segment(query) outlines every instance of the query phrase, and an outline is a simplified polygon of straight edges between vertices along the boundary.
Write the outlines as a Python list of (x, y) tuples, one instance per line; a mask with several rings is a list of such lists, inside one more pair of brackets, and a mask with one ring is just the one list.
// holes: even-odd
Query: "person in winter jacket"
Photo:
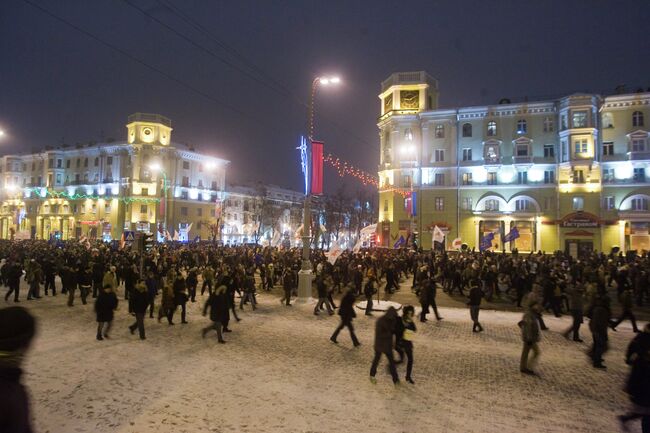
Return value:
[(192, 302), (196, 302), (196, 292), (198, 284), (198, 269), (194, 267), (189, 270), (186, 280), (186, 284), (188, 291), (189, 298)]
[(628, 431), (626, 423), (635, 419), (641, 418), (642, 430), (643, 433), (650, 433), (650, 324), (646, 324), (641, 333), (637, 334), (633, 340), (629, 344), (626, 355), (626, 363), (632, 367), (631, 371), (626, 384), (625, 391), (629, 394), (632, 406), (629, 412), (618, 417), (621, 423), (624, 431)]
[(385, 355), (389, 363), (389, 368), (394, 385), (399, 385), (399, 378), (397, 374), (393, 353), (393, 337), (398, 317), (397, 312), (394, 307), (389, 307), (386, 313), (376, 321), (374, 347), (375, 352), (370, 371), (370, 379), (373, 384), (376, 383), (375, 375), (376, 375), (378, 364), (382, 355)]
[(104, 273), (102, 281), (102, 287), (105, 287), (107, 285), (111, 286), (113, 293), (117, 293), (118, 284), (117, 283), (116, 267), (114, 266), (110, 266), (110, 268)]
[(366, 300), (366, 306), (365, 315), (372, 316), (373, 300), (372, 298), (375, 293), (377, 293), (377, 289), (375, 288), (375, 284), (374, 277), (369, 278), (364, 287), (364, 293)]
[(356, 316), (356, 312), (354, 310), (354, 303), (356, 299), (354, 293), (349, 289), (342, 298), (338, 314), (341, 316), (341, 322), (330, 338), (333, 343), (337, 343), (337, 338), (340, 332), (344, 327), (348, 327), (354, 347), (357, 347), (361, 345), (354, 332), (352, 321)]
[[(540, 340), (540, 332), (537, 314), (541, 311), (542, 307), (540, 303), (534, 300), (526, 304), (526, 309), (522, 319), (519, 323), (522, 338), (523, 346), (520, 362), (520, 372), (531, 375), (535, 374), (532, 368), (537, 361), (540, 353), (538, 343)], [(532, 349), (533, 357), (529, 360), (529, 354)]]
[(100, 291), (95, 302), (95, 306), (96, 318), (98, 323), (96, 339), (101, 341), (105, 338), (109, 338), (108, 334), (110, 330), (114, 316), (114, 310), (117, 309), (118, 303), (117, 297), (110, 285), (106, 285), (101, 292)]
[(29, 399), (26, 388), (21, 382), (22, 371), (21, 366), (24, 356), (27, 351), (36, 332), (36, 320), (26, 309), (17, 306), (0, 309), (0, 361), (0, 432), (25, 433), (32, 433)]
[(316, 277), (316, 284), (318, 295), (318, 301), (313, 311), (314, 315), (319, 315), (319, 309), (324, 305), (325, 305), (330, 316), (331, 315), (335, 314), (328, 298), (328, 289), (325, 278), (322, 273)]
[(222, 285), (211, 292), (209, 297), (204, 306), (203, 311), (204, 317), (207, 313), (207, 310), (210, 309), (210, 320), (214, 323), (202, 329), (202, 336), (204, 339), (206, 335), (210, 330), (214, 330), (217, 332), (218, 342), (222, 344), (226, 342), (223, 338), (222, 329), (225, 316), (228, 312), (228, 306), (226, 296), (226, 286)]
[(633, 332), (638, 333), (639, 331), (637, 325), (635, 316), (632, 310), (633, 300), (633, 295), (631, 287), (626, 287), (624, 291), (621, 293), (620, 298), (622, 310), (621, 314), (611, 325), (612, 330), (616, 331), (616, 327), (627, 318), (629, 319), (631, 323), (633, 328)]
[(606, 367), (603, 363), (603, 354), (608, 350), (608, 330), (611, 313), (610, 314), (609, 300), (606, 294), (602, 293), (598, 293), (594, 299), (591, 311), (591, 319), (589, 325), (592, 334), (593, 344), (589, 352), (594, 368), (605, 369)]
[(282, 278), (282, 283), (284, 292), (284, 296), (281, 300), (281, 305), (283, 302), (287, 306), (291, 306), (291, 294), (293, 290), (293, 286), (295, 278), (291, 270), (287, 268), (283, 271)]
[(178, 273), (173, 283), (174, 301), (174, 312), (177, 306), (181, 306), (181, 324), (187, 324), (186, 315), (186, 304), (188, 300), (188, 295), (186, 291), (186, 281), (182, 274)]
[(165, 284), (162, 288), (161, 304), (159, 308), (158, 317), (158, 321), (159, 323), (164, 315), (166, 317), (169, 325), (174, 325), (173, 320), (172, 321), (175, 307), (174, 300), (174, 294), (173, 289), (171, 284)]
[(483, 296), (483, 293), (479, 285), (479, 280), (472, 280), (470, 284), (469, 300), (467, 304), (470, 310), (470, 315), (473, 322), (472, 332), (482, 332), (483, 328), (479, 321), (480, 304)]
[(406, 381), (411, 384), (415, 384), (412, 378), (413, 358), (413, 336), (416, 331), (416, 327), (413, 320), (414, 316), (414, 307), (409, 305), (403, 307), (402, 317), (396, 320), (396, 328), (395, 333), (396, 337), (395, 348), (401, 358), (396, 363), (402, 363), (405, 355), (407, 358)]
[(568, 289), (570, 313), (571, 313), (573, 321), (572, 326), (563, 332), (563, 336), (568, 339), (570, 333), (573, 333), (573, 341), (582, 342), (579, 335), (579, 331), (580, 327), (583, 322), (583, 292), (582, 287), (578, 285), (575, 285)]
[(136, 321), (128, 327), (132, 335), (137, 327), (140, 339), (142, 340), (146, 339), (144, 324), (144, 318), (146, 311), (149, 306), (149, 296), (147, 287), (143, 281), (139, 280), (136, 284), (132, 293), (132, 300), (131, 300), (134, 313), (135, 313)]

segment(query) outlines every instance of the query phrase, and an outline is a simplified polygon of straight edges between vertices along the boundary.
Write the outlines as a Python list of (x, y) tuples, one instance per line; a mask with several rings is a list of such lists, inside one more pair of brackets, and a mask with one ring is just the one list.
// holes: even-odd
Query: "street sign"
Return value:
[(135, 235), (134, 231), (124, 231), (124, 240), (127, 242), (133, 242), (135, 239)]

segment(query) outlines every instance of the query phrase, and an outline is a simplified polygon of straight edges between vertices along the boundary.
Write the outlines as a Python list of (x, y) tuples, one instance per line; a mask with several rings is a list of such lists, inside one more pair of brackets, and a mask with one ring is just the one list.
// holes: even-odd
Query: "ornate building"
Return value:
[(228, 161), (181, 148), (171, 142), (171, 120), (161, 115), (137, 113), (128, 117), (126, 142), (95, 144), (70, 148), (63, 147), (27, 155), (7, 155), (0, 158), (0, 174), (2, 181), (0, 216), (0, 237), (5, 239), (14, 237), (44, 239), (53, 237), (64, 239), (87, 237), (107, 240), (119, 239), (124, 231), (147, 231), (158, 233), (161, 239), (165, 231), (177, 233), (181, 239), (199, 235), (205, 239), (210, 237), (209, 225), (218, 224), (220, 204), (224, 197), (225, 175)]
[[(447, 249), (455, 237), (477, 250), (482, 241), (493, 250), (546, 251), (565, 250), (574, 255), (590, 250), (609, 251), (614, 245), (626, 250), (650, 249), (649, 212), (650, 186), (646, 181), (650, 152), (646, 120), (650, 114), (650, 92), (610, 96), (575, 94), (557, 100), (515, 103), (505, 100), (496, 105), (438, 110), (438, 81), (423, 72), (394, 73), (382, 83), (379, 124), (381, 148), (380, 161), (379, 241), (389, 247), (400, 237), (411, 238), (414, 233), (424, 248), (431, 248), (433, 227), (437, 226), (443, 230)], [(502, 235), (509, 232), (516, 227), (520, 236), (512, 242), (502, 244)]]

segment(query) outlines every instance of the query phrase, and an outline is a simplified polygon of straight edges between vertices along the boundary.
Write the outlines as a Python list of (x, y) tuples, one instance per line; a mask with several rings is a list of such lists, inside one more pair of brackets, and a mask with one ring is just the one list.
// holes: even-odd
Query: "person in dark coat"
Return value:
[(324, 305), (326, 306), (329, 315), (335, 314), (328, 298), (328, 289), (325, 278), (322, 274), (316, 277), (316, 285), (318, 296), (318, 301), (314, 309), (313, 314), (315, 315), (319, 315), (319, 309)]
[(192, 302), (196, 302), (195, 298), (196, 296), (196, 292), (198, 284), (198, 270), (194, 267), (189, 270), (188, 275), (186, 279), (186, 285), (188, 289), (189, 298)]
[(641, 418), (642, 430), (643, 433), (650, 433), (650, 324), (646, 324), (642, 332), (637, 335), (630, 343), (626, 355), (626, 363), (632, 367), (625, 389), (629, 395), (633, 407), (629, 412), (624, 415), (618, 416), (624, 431), (628, 431), (626, 423), (635, 419)]
[(36, 330), (36, 320), (26, 309), (19, 306), (0, 309), (0, 352), (4, 356), (0, 356), (0, 432), (15, 433), (32, 433), (29, 399), (27, 391), (21, 381), (22, 372), (21, 364), (35, 334)]
[(607, 334), (611, 315), (609, 305), (609, 301), (605, 293), (599, 293), (594, 300), (591, 312), (591, 319), (589, 325), (592, 335), (593, 343), (589, 352), (594, 368), (605, 369), (606, 367), (603, 363), (603, 354), (608, 350), (608, 336)]
[(92, 286), (92, 279), (91, 268), (85, 267), (80, 263), (78, 263), (79, 266), (76, 277), (81, 299), (83, 305), (87, 304), (86, 300)]
[(178, 273), (173, 283), (174, 301), (174, 310), (177, 306), (181, 307), (181, 324), (187, 324), (186, 317), (186, 304), (188, 300), (188, 296), (186, 290), (186, 281), (182, 274)]
[(396, 327), (395, 336), (396, 334), (395, 348), (401, 358), (396, 363), (402, 363), (405, 355), (407, 359), (406, 380), (409, 384), (414, 384), (412, 377), (413, 359), (413, 335), (416, 331), (416, 327), (413, 320), (414, 314), (414, 307), (409, 305), (403, 307), (402, 317), (396, 320)]
[(293, 290), (293, 283), (295, 279), (293, 275), (291, 269), (284, 269), (282, 276), (282, 283), (284, 292), (284, 296), (281, 300), (281, 305), (283, 302), (287, 306), (291, 306), (291, 294)]
[(374, 285), (374, 277), (370, 277), (366, 283), (364, 287), (364, 293), (366, 300), (366, 306), (365, 315), (372, 316), (373, 301), (372, 298), (377, 291)]
[[(521, 330), (521, 336), (523, 344), (522, 353), (520, 359), (520, 372), (529, 375), (536, 375), (532, 368), (536, 363), (539, 357), (540, 353), (538, 344), (540, 340), (540, 329), (537, 317), (538, 312), (542, 309), (541, 304), (535, 299), (531, 299), (526, 305), (526, 310), (521, 321), (519, 323)], [(528, 359), (531, 349), (533, 353), (532, 359)]]
[(616, 327), (627, 318), (629, 319), (631, 323), (633, 328), (633, 332), (638, 333), (639, 331), (636, 320), (635, 316), (632, 310), (633, 300), (632, 296), (633, 296), (632, 290), (629, 286), (620, 294), (620, 299), (622, 310), (621, 314), (617, 319), (612, 322), (611, 326), (612, 330), (616, 331)]
[(8, 301), (13, 292), (14, 298), (14, 302), (19, 302), (20, 279), (23, 274), (23, 270), (18, 260), (12, 262), (5, 265), (8, 269), (6, 274), (7, 278), (7, 283), (9, 290), (5, 296), (5, 301)]
[(361, 345), (354, 332), (352, 321), (356, 316), (356, 312), (354, 310), (354, 303), (356, 299), (354, 293), (349, 289), (342, 298), (338, 313), (341, 318), (341, 322), (330, 338), (333, 343), (337, 343), (337, 338), (340, 332), (344, 327), (348, 327), (354, 347), (357, 347)]
[(96, 318), (98, 322), (96, 340), (102, 340), (105, 338), (109, 338), (108, 333), (110, 330), (114, 316), (114, 310), (117, 309), (118, 303), (117, 297), (113, 291), (110, 285), (106, 285), (99, 294), (95, 302), (95, 306)]
[(570, 312), (572, 316), (572, 326), (563, 332), (563, 336), (568, 339), (571, 332), (573, 335), (573, 341), (580, 342), (584, 342), (580, 338), (579, 331), (580, 327), (583, 322), (583, 289), (577, 284), (568, 288), (569, 302)]
[(203, 311), (204, 317), (207, 313), (207, 310), (210, 309), (210, 320), (214, 323), (202, 329), (202, 336), (204, 339), (206, 335), (210, 330), (214, 330), (217, 332), (218, 342), (222, 344), (226, 342), (223, 338), (222, 330), (223, 322), (228, 311), (227, 299), (225, 295), (226, 287), (222, 285), (210, 292), (210, 295), (204, 306)]
[(393, 338), (398, 318), (397, 312), (394, 307), (389, 307), (386, 313), (376, 321), (374, 347), (375, 354), (371, 365), (370, 374), (370, 379), (373, 384), (377, 383), (375, 377), (380, 359), (383, 353), (387, 358), (389, 363), (389, 368), (393, 382), (396, 386), (400, 382), (397, 373), (393, 353)]
[(75, 274), (75, 270), (70, 266), (67, 265), (63, 267), (61, 273), (62, 289), (62, 293), (67, 292), (68, 297), (67, 304), (71, 308), (74, 304), (74, 300), (75, 292), (77, 287)]
[(479, 316), (480, 306), (483, 295), (483, 293), (479, 285), (479, 281), (475, 280), (472, 280), (469, 295), (469, 300), (467, 304), (470, 310), (470, 315), (473, 322), (472, 332), (482, 332), (483, 328), (479, 321)]
[(144, 324), (144, 318), (146, 311), (150, 304), (149, 299), (148, 289), (145, 283), (140, 280), (136, 284), (132, 293), (132, 300), (131, 300), (134, 313), (135, 313), (136, 321), (128, 327), (132, 335), (137, 327), (140, 339), (142, 340), (146, 339)]

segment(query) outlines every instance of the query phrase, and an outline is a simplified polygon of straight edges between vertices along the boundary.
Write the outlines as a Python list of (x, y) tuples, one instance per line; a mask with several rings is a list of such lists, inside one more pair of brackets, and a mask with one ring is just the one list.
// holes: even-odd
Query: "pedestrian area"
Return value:
[[(610, 350), (605, 357), (606, 371), (592, 370), (585, 354), (588, 345), (569, 342), (558, 333), (569, 325), (569, 318), (546, 318), (550, 329), (543, 334), (540, 377), (522, 376), (518, 370), (520, 352), (519, 313), (480, 311), (485, 332), (473, 335), (467, 309), (441, 308), (442, 321), (419, 324), (415, 347), (414, 385), (393, 386), (383, 359), (375, 386), (368, 381), (375, 319), (360, 314), (355, 322), (362, 347), (353, 348), (346, 329), (339, 337), (338, 346), (328, 340), (338, 321), (338, 316), (313, 315), (308, 305), (281, 306), (277, 295), (259, 294), (259, 309), (253, 313), (247, 305), (239, 323), (231, 323), (232, 333), (226, 334), (227, 344), (217, 344), (215, 333), (202, 340), (200, 330), (210, 322), (200, 314), (202, 303), (189, 304), (188, 325), (181, 325), (178, 312), (175, 327), (146, 318), (147, 340), (130, 335), (127, 327), (132, 321), (122, 300), (109, 341), (96, 341), (93, 305), (67, 307), (62, 296), (23, 303), (39, 318), (40, 333), (27, 359), (25, 381), (30, 390), (36, 432), (336, 432), (495, 432), (619, 432), (616, 415), (625, 411), (628, 399), (621, 389), (629, 368), (623, 362), (625, 348), (633, 335), (627, 322), (610, 334)], [(583, 338), (587, 341), (590, 335), (583, 325)], [(403, 380), (405, 365), (398, 367)]]

